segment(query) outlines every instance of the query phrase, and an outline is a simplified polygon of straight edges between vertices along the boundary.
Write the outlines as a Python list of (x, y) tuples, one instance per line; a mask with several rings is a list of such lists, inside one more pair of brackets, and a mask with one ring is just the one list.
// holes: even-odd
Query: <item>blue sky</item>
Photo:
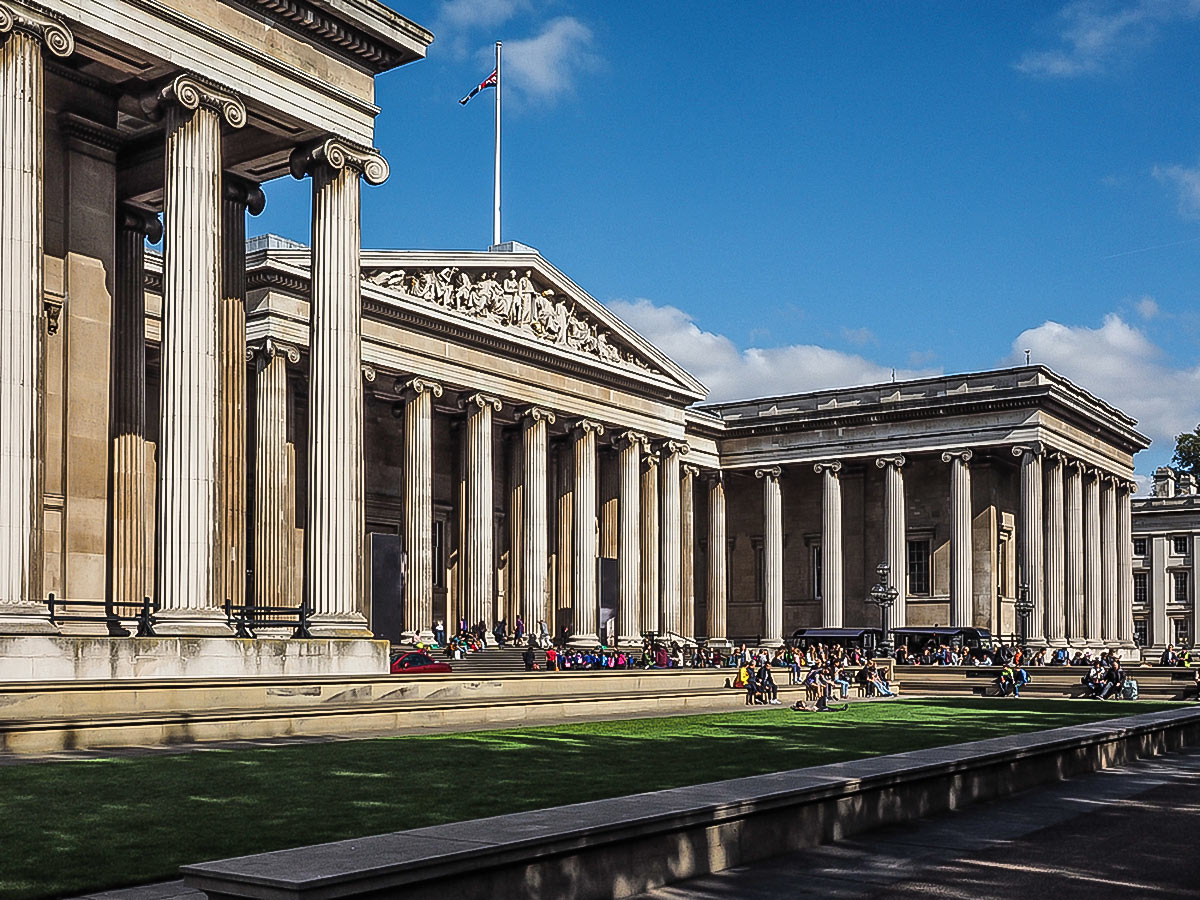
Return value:
[[(1058, 3), (580, 3), (527, 0), (395, 1), (395, 9), (436, 33), (427, 59), (379, 78), (377, 142), (392, 166), (390, 181), (364, 191), (364, 244), (371, 247), (484, 249), (491, 239), (492, 94), (461, 107), (456, 101), (491, 71), (493, 41), (505, 41), (504, 237), (529, 243), (707, 383), (714, 399), (865, 383), (891, 376), (986, 369), (1023, 360), (1023, 349), (1137, 418), (1156, 444), (1136, 460), (1142, 475), (1170, 460), (1173, 434), (1200, 423), (1200, 0)], [(308, 185), (280, 180), (268, 187), (268, 208), (250, 228), (308, 241)]]

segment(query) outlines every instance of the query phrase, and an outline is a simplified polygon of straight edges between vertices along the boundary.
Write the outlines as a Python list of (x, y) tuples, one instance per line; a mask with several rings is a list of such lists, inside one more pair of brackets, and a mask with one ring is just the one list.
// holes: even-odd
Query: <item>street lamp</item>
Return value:
[(889, 577), (890, 573), (890, 565), (886, 562), (882, 562), (876, 568), (878, 583), (869, 590), (869, 599), (879, 607), (881, 612), (881, 638), (878, 650), (879, 657), (888, 657), (892, 651), (888, 633), (888, 611), (896, 601), (899, 591), (890, 585)]
[(1015, 609), (1019, 617), (1020, 633), (1020, 644), (1022, 648), (1027, 644), (1029, 619), (1034, 607), (1033, 603), (1029, 596), (1029, 585), (1023, 582), (1019, 585), (1017, 598), (1015, 602)]

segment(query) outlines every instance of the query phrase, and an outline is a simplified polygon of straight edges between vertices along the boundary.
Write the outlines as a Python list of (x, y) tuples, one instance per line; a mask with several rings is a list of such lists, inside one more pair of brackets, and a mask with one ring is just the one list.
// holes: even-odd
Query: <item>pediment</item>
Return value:
[(429, 313), (495, 333), (499, 331), (527, 345), (540, 345), (548, 352), (582, 358), (607, 369), (666, 385), (694, 399), (701, 399), (707, 392), (698, 381), (536, 253), (463, 252), (458, 254), (409, 251), (364, 251), (362, 257), (363, 281), (406, 303), (424, 307)]

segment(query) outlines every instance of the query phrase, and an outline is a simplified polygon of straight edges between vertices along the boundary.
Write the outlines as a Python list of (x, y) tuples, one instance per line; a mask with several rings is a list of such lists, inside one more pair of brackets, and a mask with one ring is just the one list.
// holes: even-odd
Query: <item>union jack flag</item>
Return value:
[(493, 88), (497, 87), (498, 75), (497, 69), (493, 71), (489, 76), (460, 100), (460, 104), (464, 105), (481, 91), (488, 88)]

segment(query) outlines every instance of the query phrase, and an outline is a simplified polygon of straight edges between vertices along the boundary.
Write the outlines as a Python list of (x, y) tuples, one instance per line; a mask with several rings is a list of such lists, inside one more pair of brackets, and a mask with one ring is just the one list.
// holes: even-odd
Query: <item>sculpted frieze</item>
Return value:
[(556, 295), (553, 289), (536, 281), (532, 271), (511, 269), (505, 274), (499, 271), (467, 270), (450, 266), (437, 270), (376, 270), (367, 276), (368, 281), (413, 300), (429, 303), (530, 335), (550, 343), (615, 364), (650, 371), (651, 367), (628, 348), (619, 345), (613, 335), (578, 309), (574, 302)]

